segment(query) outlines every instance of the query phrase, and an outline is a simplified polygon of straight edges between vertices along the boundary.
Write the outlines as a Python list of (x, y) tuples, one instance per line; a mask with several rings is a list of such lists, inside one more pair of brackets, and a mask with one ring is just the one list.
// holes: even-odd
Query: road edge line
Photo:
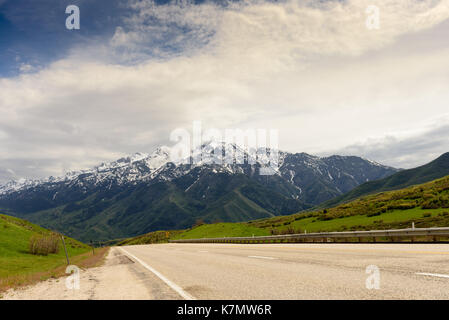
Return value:
[(247, 256), (250, 258), (262, 259), (271, 260), (276, 260), (279, 258), (264, 256)]
[(180, 295), (186, 300), (196, 300), (196, 298), (191, 295), (183, 290), (182, 288), (168, 279), (156, 270), (123, 248), (121, 247), (118, 249), (121, 249), (124, 253), (132, 258), (154, 274)]
[(416, 273), (416, 275), (429, 276), (443, 278), (449, 278), (449, 275), (444, 274), (428, 273), (423, 272), (420, 272)]

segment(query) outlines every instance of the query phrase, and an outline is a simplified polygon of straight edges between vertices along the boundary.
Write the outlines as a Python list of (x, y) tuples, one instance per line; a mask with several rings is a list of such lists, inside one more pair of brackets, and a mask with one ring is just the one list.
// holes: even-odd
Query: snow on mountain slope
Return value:
[[(230, 161), (228, 152), (224, 153), (223, 163), (217, 164), (217, 157), (222, 157), (221, 144), (211, 143), (204, 144), (192, 152), (192, 157), (176, 164), (170, 161), (171, 148), (165, 146), (157, 148), (152, 154), (139, 153), (107, 163), (103, 163), (91, 169), (70, 172), (60, 177), (50, 177), (39, 180), (24, 180), (12, 181), (0, 187), (0, 197), (28, 190), (34, 191), (41, 186), (47, 189), (56, 191), (62, 187), (67, 188), (76, 188), (85, 192), (94, 188), (111, 188), (115, 186), (134, 185), (140, 183), (155, 183), (159, 181), (170, 181), (188, 175), (197, 167), (203, 170), (196, 170), (194, 180), (205, 170), (214, 174), (226, 173), (230, 175), (243, 174), (251, 177), (263, 184), (274, 184), (273, 180), (257, 174), (264, 165), (259, 150), (248, 153), (234, 145), (227, 145), (227, 151), (232, 150), (243, 157), (246, 163), (242, 164)], [(396, 169), (384, 166), (371, 161), (356, 157), (331, 156), (322, 158), (302, 153), (295, 154), (279, 151), (276, 166), (274, 173), (282, 182), (276, 182), (276, 188), (280, 188), (278, 184), (288, 184), (293, 187), (280, 187), (292, 198), (299, 198), (309, 203), (315, 203), (326, 200), (348, 191), (364, 182), (379, 179), (396, 172)]]

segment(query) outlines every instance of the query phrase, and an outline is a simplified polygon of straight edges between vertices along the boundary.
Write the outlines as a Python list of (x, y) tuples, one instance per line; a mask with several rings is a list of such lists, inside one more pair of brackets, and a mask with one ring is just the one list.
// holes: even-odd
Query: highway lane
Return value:
[[(136, 262), (148, 266), (147, 271), (155, 272), (180, 290), (179, 299), (189, 297), (199, 299), (381, 299), (449, 299), (449, 245), (439, 244), (377, 244), (161, 244), (123, 247)], [(380, 274), (379, 289), (367, 289), (366, 284), (367, 278), (373, 275), (366, 273), (366, 268), (372, 265), (377, 266)]]

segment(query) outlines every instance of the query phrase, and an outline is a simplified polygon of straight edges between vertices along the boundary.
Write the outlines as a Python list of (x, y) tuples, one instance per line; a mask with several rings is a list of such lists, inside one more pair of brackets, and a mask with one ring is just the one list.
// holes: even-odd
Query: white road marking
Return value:
[(425, 273), (415, 273), (418, 275), (430, 276), (444, 278), (449, 278), (449, 275), (441, 274)]
[(141, 264), (147, 269), (153, 273), (163, 281), (170, 287), (185, 299), (188, 300), (196, 300), (196, 298), (186, 292), (179, 286), (168, 279), (160, 273), (135, 256), (133, 255), (123, 248), (118, 248), (120, 249), (126, 254)]
[(264, 259), (273, 260), (278, 259), (273, 257), (257, 256), (249, 256), (247, 257), (253, 258)]
[(205, 250), (201, 250), (197, 252), (205, 253), (207, 253), (209, 252)]

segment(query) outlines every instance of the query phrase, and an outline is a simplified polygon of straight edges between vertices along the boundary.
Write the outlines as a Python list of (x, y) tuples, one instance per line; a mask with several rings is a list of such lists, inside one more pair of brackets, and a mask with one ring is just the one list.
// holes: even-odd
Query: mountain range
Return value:
[[(174, 163), (170, 161), (170, 147), (160, 147), (151, 154), (138, 153), (109, 163), (104, 163), (91, 169), (68, 173), (60, 177), (51, 177), (39, 180), (25, 180), (13, 181), (0, 187), (0, 206), (7, 214), (18, 216), (84, 241), (127, 237), (162, 229), (178, 229), (190, 227), (199, 221), (210, 222), (222, 221), (227, 222), (244, 221), (294, 213), (305, 210), (346, 193), (363, 183), (384, 178), (399, 171), (359, 157), (349, 156), (318, 157), (303, 153), (279, 152), (278, 168), (272, 176), (260, 175), (259, 171), (263, 164), (257, 161), (252, 164), (248, 161), (250, 155), (245, 153), (245, 164), (212, 164), (205, 161), (198, 161), (193, 164)], [(201, 150), (214, 150), (203, 144)]]

